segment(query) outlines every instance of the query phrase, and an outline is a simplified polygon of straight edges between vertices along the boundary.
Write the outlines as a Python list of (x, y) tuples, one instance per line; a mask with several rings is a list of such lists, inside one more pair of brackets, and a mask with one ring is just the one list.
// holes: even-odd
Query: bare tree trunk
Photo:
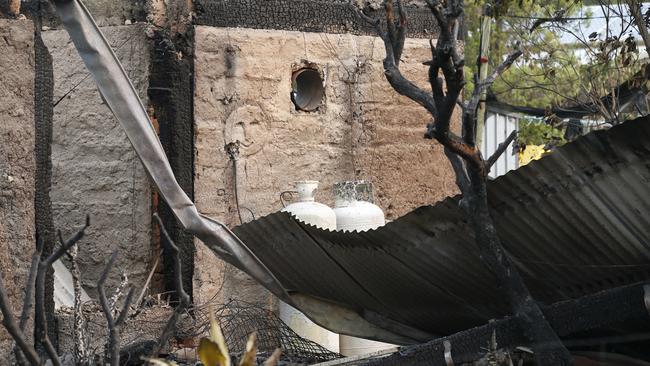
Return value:
[(476, 241), (481, 259), (496, 278), (498, 284), (502, 287), (513, 312), (521, 322), (521, 326), (528, 339), (538, 342), (534, 347), (536, 360), (539, 365), (570, 365), (570, 355), (546, 320), (537, 303), (531, 295), (519, 273), (503, 248), (492, 218), (489, 212), (485, 177), (475, 169), (469, 168), (469, 176), (471, 193), (467, 196), (467, 211), (470, 224), (476, 236)]
[[(454, 30), (463, 12), (463, 0), (449, 0), (442, 2), (435, 0), (426, 0), (440, 28), (440, 33), (435, 45), (431, 42), (432, 59), (424, 63), (429, 66), (429, 77), (431, 92), (421, 89), (401, 74), (399, 66), (406, 35), (407, 16), (401, 0), (385, 0), (386, 30), (379, 20), (367, 16), (361, 11), (358, 15), (373, 25), (385, 45), (386, 55), (384, 62), (385, 76), (395, 91), (413, 100), (428, 110), (434, 119), (427, 127), (425, 137), (434, 139), (445, 147), (445, 152), (456, 175), (456, 181), (463, 195), (462, 204), (475, 235), (480, 257), (492, 274), (531, 343), (538, 366), (571, 365), (570, 355), (544, 316), (538, 304), (532, 297), (520, 275), (503, 248), (488, 208), (486, 182), (490, 167), (505, 150), (507, 144), (500, 146), (494, 155), (485, 160), (476, 145), (476, 114), (482, 92), (490, 85), (521, 55), (522, 51), (515, 51), (487, 77), (475, 86), (471, 99), (463, 104), (459, 99), (465, 85), (464, 72), (464, 61), (457, 49), (458, 45)], [(462, 137), (450, 130), (451, 116), (459, 104), (462, 110)], [(513, 134), (507, 140), (513, 140)], [(396, 3), (397, 11), (393, 10)]]

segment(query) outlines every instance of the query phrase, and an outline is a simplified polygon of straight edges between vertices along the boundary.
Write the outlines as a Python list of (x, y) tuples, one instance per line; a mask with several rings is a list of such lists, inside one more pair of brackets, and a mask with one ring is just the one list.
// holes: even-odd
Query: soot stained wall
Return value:
[[(126, 23), (133, 23), (146, 20), (145, 5), (148, 0), (84, 0), (83, 2), (99, 26), (114, 26), (123, 25)], [(61, 28), (61, 23), (56, 11), (55, 7), (51, 1), (43, 0), (22, 0), (21, 13), (31, 17), (29, 10), (36, 2), (40, 1), (43, 24), (49, 27)]]
[[(193, 59), (192, 34), (171, 36), (162, 30), (155, 33), (152, 47), (148, 94), (154, 118), (158, 125), (160, 139), (178, 183), (188, 196), (193, 200), (194, 192), (194, 171), (193, 156), (194, 152), (193, 97)], [(173, 240), (180, 250), (184, 287), (191, 294), (194, 260), (194, 247), (193, 236), (183, 229), (167, 204), (163, 200), (158, 200), (158, 211), (162, 221)], [(164, 255), (164, 276), (166, 289), (173, 290), (175, 277), (172, 256)]]
[[(95, 82), (86, 69), (66, 31), (43, 31), (43, 37), (53, 58), (54, 80), (54, 111), (52, 157), (53, 165), (51, 193), (55, 227), (63, 229), (64, 235), (69, 235), (83, 222), (86, 214), (91, 216), (91, 225), (79, 246), (79, 259), (82, 276), (82, 284), (92, 297), (96, 292), (96, 282), (105, 264), (113, 250), (120, 249), (120, 254), (116, 267), (109, 280), (108, 286), (112, 287), (119, 281), (120, 272), (126, 272), (131, 283), (139, 285), (144, 283), (152, 262), (153, 249), (151, 245), (151, 192), (149, 180), (125, 133), (98, 93)], [(149, 61), (149, 41), (146, 36), (144, 24), (131, 26), (103, 27), (103, 31), (125, 68), (141, 98), (146, 102), (147, 96)]]
[[(34, 153), (35, 139), (34, 112), (34, 36), (32, 22), (27, 20), (10, 20), (0, 19), (0, 63), (3, 69), (0, 73), (0, 268), (9, 299), (16, 315), (20, 313), (24, 289), (36, 240), (35, 216), (34, 209), (36, 165)], [(8, 333), (0, 325), (0, 353), (2, 361), (10, 362), (9, 358), (11, 343)]]

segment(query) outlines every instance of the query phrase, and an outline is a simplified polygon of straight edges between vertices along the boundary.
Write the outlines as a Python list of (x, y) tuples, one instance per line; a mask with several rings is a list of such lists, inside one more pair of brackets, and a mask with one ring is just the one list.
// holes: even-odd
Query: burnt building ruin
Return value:
[[(8, 65), (0, 92), (8, 123), (1, 128), (7, 142), (0, 151), (1, 260), (11, 300), (19, 304), (30, 253), (36, 242), (47, 242), (45, 252), (53, 250), (55, 226), (71, 230), (89, 213), (94, 223), (80, 247), (83, 286), (91, 296), (104, 293), (102, 269), (110, 253), (119, 247), (124, 278), (110, 277), (111, 286), (127, 278), (138, 285), (154, 272), (153, 293), (165, 293), (176, 286), (178, 264), (166, 254), (159, 265), (163, 235), (150, 219), (158, 213), (180, 250), (183, 285), (193, 296), (192, 320), (204, 316), (205, 304), (248, 303), (259, 321), (277, 309), (279, 299), (306, 312), (312, 320), (338, 333), (402, 345), (401, 351), (369, 364), (450, 364), (481, 359), (485, 344), (512, 348), (527, 343), (541, 347), (522, 325), (534, 323), (505, 299), (499, 279), (483, 257), (480, 230), (474, 230), (466, 195), (458, 199), (451, 169), (445, 161), (441, 147), (422, 138), (422, 126), (431, 116), (396, 93), (384, 80), (383, 48), (347, 1), (196, 1), (89, 4), (101, 27), (101, 34), (77, 2), (60, 3), (67, 33), (44, 2), (28, 3), (29, 17), (20, 14), (12, 1), (10, 19), (3, 19), (3, 62)], [(496, 223), (490, 234), (508, 253), (501, 269), (521, 273), (521, 285), (546, 326), (573, 351), (603, 351), (647, 358), (639, 331), (648, 327), (647, 216), (649, 206), (643, 192), (648, 175), (647, 116), (589, 135), (557, 150), (551, 156), (492, 181), (483, 180), (484, 214)], [(362, 178), (374, 182), (376, 201), (393, 222), (375, 230), (352, 232), (321, 230), (280, 210), (294, 181), (317, 178), (321, 184), (318, 200), (331, 204), (333, 182)], [(400, 63), (409, 78), (426, 86), (429, 39), (439, 36), (429, 13), (416, 1), (408, 4), (413, 19)], [(60, 348), (66, 346), (64, 313), (55, 318), (50, 300), (45, 323), (35, 319), (38, 328), (48, 326)], [(451, 116), (457, 102), (455, 93), (447, 110)], [(325, 359), (339, 357), (316, 347)], [(456, 75), (462, 74), (463, 63), (453, 63)], [(367, 12), (381, 12), (369, 1)], [(74, 34), (83, 19), (86, 31)], [(124, 73), (111, 50), (124, 65)]]
[[(290, 190), (296, 180), (313, 179), (321, 181), (318, 199), (327, 203), (333, 202), (332, 183), (352, 179), (369, 179), (375, 184), (376, 200), (391, 220), (419, 206), (455, 193), (451, 169), (439, 166), (443, 150), (422, 139), (421, 125), (428, 117), (404, 98), (396, 97), (384, 79), (381, 63), (384, 51), (370, 28), (353, 13), (347, 1), (170, 1), (89, 1), (84, 2), (120, 59), (146, 107), (181, 186), (203, 212), (232, 226), (281, 210), (280, 193)], [(126, 253), (117, 260), (133, 283), (143, 283), (161, 250), (158, 231), (152, 226), (151, 215), (158, 211), (176, 243), (183, 249), (183, 277), (197, 304), (234, 298), (275, 306), (276, 299), (249, 277), (218, 259), (197, 240), (183, 230), (157, 194), (119, 124), (103, 100), (49, 2), (33, 1), (22, 4), (21, 19), (8, 15), (3, 30), (12, 41), (3, 46), (3, 65), (13, 65), (11, 73), (2, 73), (8, 86), (5, 115), (18, 121), (3, 126), (15, 145), (6, 145), (4, 184), (3, 216), (15, 219), (1, 232), (11, 235), (20, 231), (21, 238), (7, 237), (0, 241), (5, 252), (15, 263), (16, 287), (23, 279), (30, 251), (39, 235), (53, 238), (53, 227), (71, 231), (88, 213), (94, 222), (80, 246), (79, 258), (84, 289), (93, 297), (98, 276), (113, 249)], [(429, 53), (428, 40), (437, 36), (430, 13), (414, 2), (409, 9), (414, 16), (407, 44), (409, 56), (402, 62), (410, 77), (426, 84), (424, 63)], [(155, 271), (154, 288), (161, 293), (170, 288), (172, 265), (163, 261)], [(242, 141), (236, 166), (224, 149), (228, 142)], [(20, 158), (44, 147), (36, 161)], [(407, 181), (419, 188), (416, 192), (399, 183)], [(19, 193), (15, 187), (35, 187)], [(36, 121), (25, 130), (24, 120)], [(119, 283), (117, 274), (108, 283)], [(25, 164), (20, 175), (14, 170)]]

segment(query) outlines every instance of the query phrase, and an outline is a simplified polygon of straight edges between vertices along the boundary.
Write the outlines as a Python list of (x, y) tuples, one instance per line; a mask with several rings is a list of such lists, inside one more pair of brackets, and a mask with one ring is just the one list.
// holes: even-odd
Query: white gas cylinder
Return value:
[[(348, 181), (334, 184), (335, 204), (334, 211), (336, 215), (337, 225), (337, 230), (352, 231), (365, 231), (377, 228), (385, 224), (385, 217), (383, 212), (380, 207), (372, 203), (373, 199), (372, 186), (369, 182), (363, 181)], [(339, 352), (346, 357), (353, 356), (363, 355), (393, 347), (395, 345), (350, 336), (340, 335), (339, 342)]]
[[(298, 194), (298, 201), (287, 206), (281, 211), (290, 213), (299, 220), (322, 229), (336, 230), (336, 216), (333, 210), (329, 207), (321, 203), (315, 202), (314, 194), (318, 186), (318, 181), (300, 181), (295, 183), (295, 187)], [(298, 310), (283, 302), (279, 303), (279, 314), (281, 319), (293, 330), (302, 337), (313, 341), (334, 352), (339, 352), (339, 335), (323, 328), (314, 323)]]
[(365, 181), (347, 181), (334, 184), (335, 204), (334, 211), (337, 223), (336, 228), (340, 231), (365, 231), (377, 228), (385, 224), (385, 217), (383, 212), (380, 207), (372, 203), (372, 188), (371, 184)]
[(287, 206), (281, 211), (290, 213), (301, 221), (322, 229), (336, 230), (337, 225), (336, 216), (333, 210), (329, 207), (321, 203), (315, 202), (314, 193), (317, 189), (318, 185), (318, 181), (300, 181), (295, 183), (295, 187), (298, 194), (298, 201)]

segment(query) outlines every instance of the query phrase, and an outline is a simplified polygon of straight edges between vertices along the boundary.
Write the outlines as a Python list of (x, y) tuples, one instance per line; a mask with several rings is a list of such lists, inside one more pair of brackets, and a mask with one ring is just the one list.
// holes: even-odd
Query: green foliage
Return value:
[[(538, 25), (533, 32), (526, 31), (534, 24), (533, 16), (545, 16), (550, 17), (559, 12), (570, 7), (574, 2), (570, 0), (559, 0), (544, 2), (534, 0), (498, 1), (492, 13), (497, 17), (492, 21), (488, 64), (490, 70), (494, 70), (515, 47), (522, 47), (525, 55), (493, 85), (493, 90), (499, 98), (509, 103), (539, 107), (545, 107), (562, 99), (545, 90), (538, 88), (529, 88), (533, 84), (543, 83), (548, 76), (557, 77), (558, 80), (565, 80), (569, 73), (565, 65), (576, 62), (575, 57), (559, 60), (554, 58), (556, 52), (548, 51), (560, 48), (560, 34)], [(478, 58), (480, 46), (480, 18), (486, 5), (491, 6), (490, 2), (478, 1), (467, 3), (465, 10), (468, 34), (465, 43), (465, 51), (468, 80), (474, 80), (474, 76), (478, 71)], [(562, 90), (562, 92), (572, 92), (575, 96), (576, 88), (572, 82), (565, 85), (571, 90)], [(466, 92), (471, 93), (474, 85), (467, 88)], [(528, 86), (520, 86), (523, 81)], [(559, 74), (556, 69), (560, 69)]]
[(563, 130), (539, 121), (525, 119), (521, 119), (519, 123), (519, 129), (518, 140), (520, 144), (531, 145), (545, 145), (550, 143), (557, 146), (561, 145), (565, 143)]
[[(568, 0), (552, 0), (544, 2), (534, 0), (498, 1), (498, 8), (493, 13), (498, 16), (492, 22), (490, 42), (489, 70), (494, 70), (514, 48), (521, 48), (525, 54), (493, 84), (491, 91), (500, 100), (509, 104), (543, 108), (548, 108), (566, 105), (597, 105), (598, 113), (608, 120), (616, 118), (606, 106), (598, 105), (600, 97), (614, 92), (615, 87), (640, 70), (636, 40), (630, 36), (628, 31), (614, 30), (606, 37), (597, 38), (575, 34), (575, 43), (571, 45), (560, 43), (561, 35), (572, 31), (566, 22), (541, 22), (539, 18), (560, 18), (576, 15), (583, 5), (582, 1)], [(465, 42), (466, 74), (467, 80), (472, 81), (479, 68), (477, 64), (480, 41), (480, 19), (485, 2), (466, 2), (465, 17), (468, 32)], [(465, 91), (467, 98), (473, 90), (473, 83), (469, 83)]]

